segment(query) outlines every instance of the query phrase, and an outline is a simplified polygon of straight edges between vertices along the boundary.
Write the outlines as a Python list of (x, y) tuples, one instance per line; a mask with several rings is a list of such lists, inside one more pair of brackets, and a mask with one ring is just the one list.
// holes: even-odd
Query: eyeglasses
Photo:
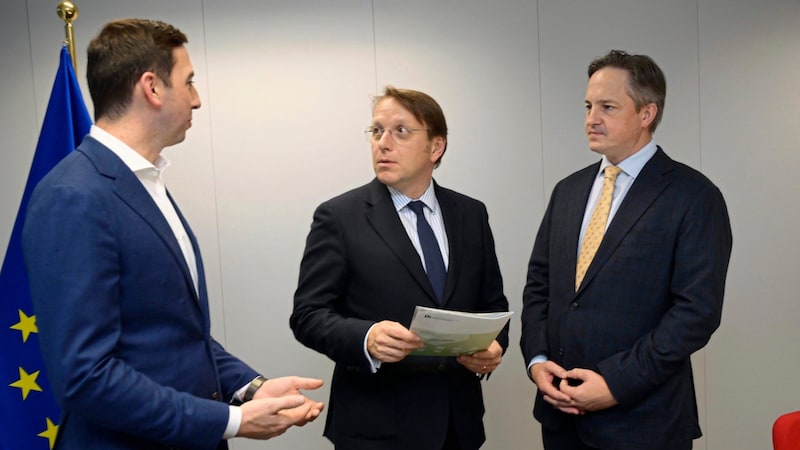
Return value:
[(431, 130), (424, 128), (417, 129), (409, 128), (401, 125), (393, 129), (387, 129), (375, 126), (367, 128), (364, 132), (367, 139), (373, 141), (378, 141), (381, 139), (385, 132), (388, 132), (396, 141), (404, 141), (410, 138), (414, 132), (426, 131), (427, 132)]

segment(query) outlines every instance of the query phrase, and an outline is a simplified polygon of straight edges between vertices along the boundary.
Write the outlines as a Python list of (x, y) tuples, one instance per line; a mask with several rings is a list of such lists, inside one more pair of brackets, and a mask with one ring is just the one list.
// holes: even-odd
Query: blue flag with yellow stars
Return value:
[(57, 434), (60, 412), (52, 393), (40, 351), (35, 313), (33, 309), (22, 253), (21, 236), (30, 195), (37, 184), (60, 160), (75, 148), (89, 131), (92, 123), (81, 93), (67, 48), (63, 46), (60, 61), (28, 178), (0, 273), (0, 383), (0, 450), (32, 450), (53, 448)]

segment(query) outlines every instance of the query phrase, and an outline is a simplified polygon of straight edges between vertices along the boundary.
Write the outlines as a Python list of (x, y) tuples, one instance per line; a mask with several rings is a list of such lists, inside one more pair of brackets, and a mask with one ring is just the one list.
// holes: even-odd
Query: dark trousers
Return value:
[(569, 421), (569, 425), (565, 424), (557, 431), (550, 430), (542, 426), (542, 434), (544, 449), (547, 450), (601, 450), (594, 447), (588, 446), (581, 441), (579, 437), (573, 421)]
[[(442, 450), (477, 450), (479, 449), (464, 447), (460, 444), (454, 423), (452, 415), (451, 415), (448, 422), (448, 428), (445, 441), (442, 447)], [(377, 443), (373, 446), (376, 449), (395, 448), (396, 443), (381, 445)], [(347, 448), (343, 445), (335, 445), (335, 450), (344, 450)], [(362, 448), (360, 445), (358, 448)]]
[(462, 450), (460, 445), (456, 434), (451, 424), (449, 428), (446, 440), (442, 450)]
[[(576, 420), (568, 420), (563, 423), (559, 430), (555, 431), (542, 427), (543, 446), (545, 450), (607, 450), (587, 445), (580, 440), (577, 429)], [(692, 450), (692, 442), (690, 441), (685, 444), (670, 450)], [(606, 449), (609, 450), (618, 450), (616, 449)]]
[(456, 432), (452, 414), (450, 414), (448, 426), (448, 431), (447, 435), (446, 440), (441, 450), (463, 450), (459, 443), (458, 437)]

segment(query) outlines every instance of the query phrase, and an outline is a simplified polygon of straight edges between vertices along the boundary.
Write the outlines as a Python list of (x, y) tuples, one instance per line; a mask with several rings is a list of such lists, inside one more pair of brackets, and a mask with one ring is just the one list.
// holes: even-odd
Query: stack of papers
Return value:
[(414, 313), (409, 329), (421, 337), (426, 346), (413, 352), (414, 355), (452, 356), (468, 354), (487, 349), (509, 320), (513, 312), (472, 313), (439, 309), (417, 306)]

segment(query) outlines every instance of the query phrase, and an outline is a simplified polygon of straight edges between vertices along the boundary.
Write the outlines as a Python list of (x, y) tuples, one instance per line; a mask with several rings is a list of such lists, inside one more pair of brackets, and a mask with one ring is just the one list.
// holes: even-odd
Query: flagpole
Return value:
[(65, 28), (66, 38), (65, 43), (67, 46), (72, 60), (73, 68), (77, 77), (78, 70), (75, 46), (74, 31), (72, 23), (78, 17), (79, 11), (77, 6), (72, 2), (68, 0), (64, 0), (59, 3), (57, 7), (57, 14), (65, 23)]

